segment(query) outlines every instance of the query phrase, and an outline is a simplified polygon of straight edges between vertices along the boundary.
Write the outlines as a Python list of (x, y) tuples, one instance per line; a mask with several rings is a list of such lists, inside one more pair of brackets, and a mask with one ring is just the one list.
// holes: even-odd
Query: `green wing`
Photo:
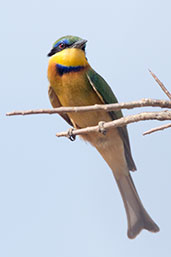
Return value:
[[(118, 101), (111, 89), (104, 79), (98, 74), (93, 70), (91, 69), (87, 71), (87, 76), (90, 83), (94, 90), (97, 91), (97, 92), (103, 100), (105, 104), (117, 103)], [(129, 140), (128, 134), (126, 126), (122, 127), (118, 127), (118, 130), (123, 141), (124, 145), (125, 155), (127, 162), (129, 170), (133, 170), (132, 171), (136, 170), (136, 167), (132, 157)], [(112, 111), (108, 113), (110, 114), (110, 115), (113, 120), (123, 117), (123, 115), (121, 111)]]

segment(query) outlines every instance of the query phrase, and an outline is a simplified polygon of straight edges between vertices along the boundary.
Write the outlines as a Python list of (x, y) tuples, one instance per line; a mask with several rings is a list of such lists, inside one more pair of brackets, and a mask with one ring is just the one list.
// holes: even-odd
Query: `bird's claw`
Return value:
[(98, 128), (100, 133), (103, 133), (101, 134), (106, 135), (106, 131), (107, 132), (105, 128), (104, 127), (105, 122), (104, 121), (100, 121), (98, 124), (99, 128)]
[(71, 140), (71, 141), (75, 141), (76, 137), (76, 135), (73, 135), (74, 128), (70, 128), (67, 133), (67, 138)]

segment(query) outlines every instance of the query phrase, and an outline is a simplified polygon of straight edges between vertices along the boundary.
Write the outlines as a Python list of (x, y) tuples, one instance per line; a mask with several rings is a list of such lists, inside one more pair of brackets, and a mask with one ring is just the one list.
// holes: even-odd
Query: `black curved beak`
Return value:
[(49, 57), (53, 55), (57, 52), (57, 48), (55, 47), (56, 48), (52, 48), (51, 51), (46, 55)]
[(76, 48), (84, 50), (85, 48), (85, 46), (87, 42), (87, 40), (83, 40), (85, 39), (81, 40), (80, 40), (71, 45), (71, 48)]

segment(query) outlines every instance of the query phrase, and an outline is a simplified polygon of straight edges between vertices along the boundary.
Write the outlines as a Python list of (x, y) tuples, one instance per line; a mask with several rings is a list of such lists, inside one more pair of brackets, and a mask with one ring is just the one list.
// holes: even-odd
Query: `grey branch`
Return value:
[[(166, 120), (171, 120), (171, 111), (162, 111), (160, 112), (146, 112), (133, 115), (126, 116), (116, 120), (109, 122), (104, 122), (103, 126), (105, 130), (108, 130), (110, 128), (121, 127), (126, 125), (132, 123), (140, 121), (149, 120), (157, 120), (161, 121)], [(78, 129), (74, 129), (72, 132), (72, 136), (80, 135), (95, 132), (99, 132), (99, 125), (97, 125), (95, 126), (88, 127), (86, 128)], [(67, 131), (65, 132), (61, 132), (56, 134), (57, 137), (68, 137), (68, 133)]]
[(171, 128), (171, 123), (168, 123), (170, 124), (166, 124), (155, 128), (153, 128), (143, 133), (143, 135), (145, 135), (153, 133), (157, 131), (159, 131), (169, 128)]
[[(61, 107), (52, 109), (42, 109), (36, 110), (18, 111), (10, 112), (6, 114), (7, 116), (22, 115), (45, 114), (62, 114), (74, 112), (79, 112), (102, 111), (117, 111), (123, 109), (130, 109), (140, 107), (148, 107), (146, 106), (166, 108), (171, 109), (171, 101), (161, 100), (155, 99), (142, 99), (138, 101), (136, 101), (123, 103), (107, 104), (88, 106), (65, 107)], [(127, 124), (145, 120), (171, 120), (171, 111), (163, 111), (161, 112), (146, 112), (128, 116), (109, 122), (104, 122), (103, 124), (104, 130), (108, 129), (112, 127), (119, 127), (127, 125)], [(73, 129), (71, 137), (82, 134), (89, 133), (96, 131), (100, 131), (100, 124), (95, 126), (79, 129)], [(171, 94), (153, 72), (149, 70), (150, 73), (159, 85), (164, 92), (169, 98), (171, 100)], [(144, 135), (149, 134), (156, 131), (171, 127), (171, 123), (157, 128), (154, 128), (144, 133)], [(61, 137), (64, 136), (68, 137), (68, 132), (60, 132), (62, 133), (57, 133), (57, 137)]]
[(117, 111), (121, 109), (131, 109), (139, 107), (147, 107), (151, 106), (152, 107), (171, 108), (171, 101), (154, 99), (142, 99), (138, 101), (127, 102), (123, 103), (105, 104), (98, 105), (98, 104), (90, 106), (84, 106), (78, 107), (80, 106), (74, 107), (62, 107), (51, 109), (28, 110), (24, 111), (18, 111), (10, 112), (6, 114), (7, 116), (24, 115), (43, 114), (61, 114), (75, 112), (81, 112), (100, 111)]
[(158, 78), (150, 69), (149, 71), (150, 73), (155, 80), (164, 92), (168, 97), (171, 101), (171, 94), (170, 93), (164, 85)]

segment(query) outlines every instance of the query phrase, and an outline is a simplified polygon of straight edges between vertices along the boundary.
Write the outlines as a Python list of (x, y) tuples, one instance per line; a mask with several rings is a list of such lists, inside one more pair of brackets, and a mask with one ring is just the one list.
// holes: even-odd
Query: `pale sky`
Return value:
[[(134, 241), (127, 238), (127, 221), (122, 201), (110, 169), (95, 149), (78, 138), (74, 143), (65, 138), (55, 138), (56, 132), (64, 131), (69, 128), (68, 124), (57, 115), (41, 115), (22, 117), (6, 117), (4, 113), (15, 110), (24, 110), (42, 108), (51, 108), (47, 94), (48, 87), (47, 72), (48, 60), (47, 55), (54, 41), (60, 37), (69, 34), (79, 36), (87, 40), (87, 57), (92, 67), (105, 78), (120, 101), (131, 101), (143, 98), (167, 99), (148, 71), (148, 67), (158, 76), (171, 92), (171, 38), (170, 34), (171, 22), (170, 10), (171, 4), (170, 0), (118, 1), (114, 0), (101, 2), (97, 0), (91, 1), (59, 1), (55, 0), (43, 1), (30, 0), (26, 1), (17, 0), (13, 1), (6, 0), (1, 3), (0, 17), (1, 37), (0, 63), (1, 67), (0, 122), (1, 127), (0, 140), (1, 157), (0, 168), (0, 257), (44, 257), (48, 256), (53, 257), (133, 257), (170, 256), (171, 248), (171, 203), (170, 199), (171, 191), (170, 183), (171, 179), (170, 156), (171, 130), (167, 130), (143, 137), (142, 133), (146, 130), (168, 122), (146, 121), (128, 126), (133, 156), (138, 169), (132, 176), (140, 196), (145, 207), (158, 225), (161, 231), (155, 235), (144, 230)], [(140, 109), (123, 111), (125, 115), (132, 114), (147, 110), (160, 110), (157, 108)]]

